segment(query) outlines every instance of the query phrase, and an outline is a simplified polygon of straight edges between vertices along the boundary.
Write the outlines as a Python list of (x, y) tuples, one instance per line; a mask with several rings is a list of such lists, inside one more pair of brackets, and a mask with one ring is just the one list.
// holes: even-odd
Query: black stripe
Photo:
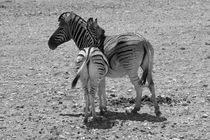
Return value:
[(81, 34), (80, 32), (80, 36), (78, 42), (78, 47), (82, 47), (81, 46), (83, 43), (85, 31), (84, 29)]
[(78, 45), (79, 42), (78, 41), (81, 34), (84, 29), (80, 27), (80, 28), (76, 30), (75, 39), (75, 43)]
[(78, 56), (85, 57), (83, 56), (85, 55), (81, 54), (76, 55)]
[(99, 62), (93, 62), (98, 65), (102, 65), (103, 67), (103, 63)]
[(129, 53), (133, 51), (132, 49), (128, 49), (130, 50), (125, 50), (117, 52), (118, 56), (119, 55), (123, 54), (124, 55), (123, 53)]
[(126, 56), (128, 57), (122, 57), (118, 60), (121, 61), (125, 60), (125, 59), (129, 61), (132, 60), (132, 59), (129, 60), (130, 56)]

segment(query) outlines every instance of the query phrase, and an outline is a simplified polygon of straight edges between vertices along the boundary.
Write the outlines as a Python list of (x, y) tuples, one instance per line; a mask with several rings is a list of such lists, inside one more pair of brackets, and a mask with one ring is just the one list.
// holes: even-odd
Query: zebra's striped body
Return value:
[[(156, 100), (155, 93), (154, 83), (152, 78), (152, 74), (153, 60), (154, 51), (151, 44), (146, 39), (139, 35), (132, 33), (127, 33), (125, 34), (118, 35), (112, 36), (101, 36), (100, 43), (99, 43), (109, 63), (109, 70), (107, 76), (113, 78), (121, 77), (127, 75), (128, 75), (130, 79), (132, 84), (134, 85), (136, 92), (136, 100), (134, 110), (133, 108), (131, 112), (136, 113), (140, 110), (141, 103), (141, 99), (143, 87), (147, 80), (148, 86), (152, 95), (152, 99), (154, 103), (155, 108), (155, 112), (157, 116), (160, 116), (161, 114), (159, 107)], [(99, 90), (100, 91), (104, 94), (105, 94), (105, 81), (104, 81), (100, 83)], [(143, 73), (141, 79), (140, 79), (138, 75), (138, 71), (139, 67), (141, 67), (143, 71)], [(92, 23), (95, 24), (95, 28), (100, 29), (101, 27), (96, 23)]]
[[(108, 69), (109, 65), (107, 60), (103, 53), (97, 48), (93, 47), (89, 47), (91, 48), (85, 48), (80, 51), (77, 57), (77, 63), (80, 65), (76, 76), (72, 83), (72, 88), (74, 88), (75, 87), (78, 80), (80, 77), (85, 94), (86, 107), (85, 108), (85, 118), (84, 122), (86, 123), (88, 119), (89, 114), (88, 113), (89, 109), (89, 105), (91, 105), (91, 112), (94, 119), (96, 118), (95, 109), (95, 102), (94, 104), (95, 97), (95, 93), (98, 87), (100, 82), (104, 79), (108, 71)], [(103, 109), (101, 96), (99, 96), (100, 102), (100, 110), (102, 111)]]

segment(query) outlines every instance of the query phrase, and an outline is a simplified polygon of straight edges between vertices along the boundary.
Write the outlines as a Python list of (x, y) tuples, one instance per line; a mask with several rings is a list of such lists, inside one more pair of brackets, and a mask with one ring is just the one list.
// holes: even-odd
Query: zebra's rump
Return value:
[(127, 71), (124, 68), (125, 65), (140, 65), (140, 60), (142, 60), (144, 54), (144, 52), (145, 54), (143, 46), (146, 40), (143, 37), (133, 33), (126, 33), (128, 34), (124, 34), (113, 36), (107, 36), (104, 42), (104, 53), (107, 58), (108, 61), (110, 66), (109, 69), (109, 71), (107, 75), (109, 77), (121, 77), (125, 75)]

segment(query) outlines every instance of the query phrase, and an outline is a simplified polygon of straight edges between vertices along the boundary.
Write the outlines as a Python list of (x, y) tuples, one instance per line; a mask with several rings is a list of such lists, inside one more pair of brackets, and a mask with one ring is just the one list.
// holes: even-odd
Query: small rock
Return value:
[(111, 97), (116, 97), (116, 95), (114, 94), (110, 94)]
[(132, 89), (128, 89), (128, 92), (132, 92)]
[(207, 118), (209, 115), (205, 113), (202, 115), (202, 118)]
[(35, 70), (35, 68), (31, 67), (29, 67), (29, 70)]
[(71, 107), (73, 108), (77, 108), (78, 106), (78, 104), (75, 104)]
[(205, 45), (210, 45), (210, 42), (205, 42)]
[(187, 48), (181, 47), (180, 50), (185, 50)]
[(182, 103), (182, 106), (188, 106), (188, 103), (184, 102), (186, 103)]
[(208, 85), (206, 84), (204, 84), (203, 87), (208, 87)]

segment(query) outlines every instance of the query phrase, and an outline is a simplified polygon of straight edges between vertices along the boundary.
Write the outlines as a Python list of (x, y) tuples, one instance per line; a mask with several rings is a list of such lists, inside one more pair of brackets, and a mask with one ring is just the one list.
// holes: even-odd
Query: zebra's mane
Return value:
[(87, 22), (81, 17), (73, 12), (73, 11), (69, 12), (65, 12), (60, 15), (58, 19), (58, 22), (63, 23), (61, 22), (66, 22), (66, 23), (70, 22), (70, 20), (74, 17), (75, 17), (79, 18), (81, 22), (79, 23), (83, 26), (82, 27), (86, 29)]

